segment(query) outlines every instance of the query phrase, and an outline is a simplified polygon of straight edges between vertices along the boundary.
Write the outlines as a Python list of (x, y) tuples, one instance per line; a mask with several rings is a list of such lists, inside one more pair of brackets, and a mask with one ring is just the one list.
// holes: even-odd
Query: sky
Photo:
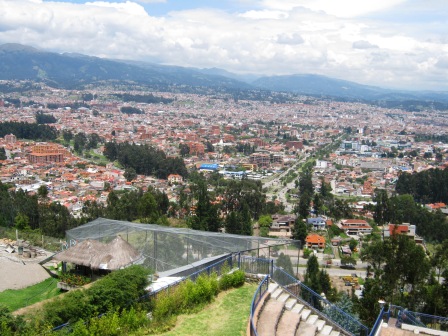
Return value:
[(184, 0), (130, 0), (126, 1), (42, 0), (0, 0), (0, 43), (19, 43), (54, 52), (73, 52), (107, 58), (145, 61), (155, 63), (201, 68), (221, 68), (235, 73), (269, 75), (316, 74), (382, 87), (415, 90), (448, 91), (448, 11), (447, 0)]

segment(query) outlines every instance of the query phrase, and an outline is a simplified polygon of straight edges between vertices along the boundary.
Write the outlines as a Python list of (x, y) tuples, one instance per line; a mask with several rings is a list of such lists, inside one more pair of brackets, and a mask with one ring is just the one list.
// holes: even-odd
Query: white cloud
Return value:
[(360, 16), (384, 10), (406, 2), (406, 0), (380, 0), (370, 1), (348, 0), (296, 0), (298, 1), (284, 0), (280, 1), (276, 0), (263, 0), (261, 3), (264, 7), (272, 9), (290, 10), (299, 7), (303, 7), (318, 12), (322, 12), (327, 14), (345, 18)]
[[(57, 2), (16, 0), (0, 0), (0, 10), (2, 17), (0, 24), (0, 43), (15, 42), (60, 52), (76, 52), (103, 57), (152, 61), (156, 60), (169, 64), (199, 67), (219, 67), (230, 71), (269, 74), (315, 73), (375, 85), (384, 85), (400, 87), (415, 87), (448, 90), (448, 84), (440, 85), (440, 76), (448, 77), (447, 60), (441, 56), (448, 55), (447, 32), (439, 21), (432, 25), (407, 22), (387, 23), (373, 16), (369, 18), (353, 17), (354, 13), (375, 13), (381, 11), (395, 14), (390, 7), (403, 2), (398, 0), (376, 1), (374, 5), (362, 2), (366, 7), (361, 11), (359, 4), (349, 0), (333, 1), (314, 0), (282, 1), (266, 0), (241, 14), (222, 10), (202, 9), (172, 11), (164, 17), (153, 17), (146, 12), (143, 2), (117, 2), (97, 1), (81, 4)], [(344, 18), (331, 3), (337, 3), (340, 8), (350, 4), (351, 18)]]
[(279, 34), (277, 37), (277, 43), (284, 44), (288, 44), (295, 45), (304, 43), (305, 41), (300, 34), (296, 33), (291, 34), (289, 33), (282, 33), (284, 34)]
[(353, 42), (353, 45), (352, 45), (354, 49), (367, 49), (378, 48), (378, 46), (370, 43), (370, 42), (364, 40), (361, 40)]

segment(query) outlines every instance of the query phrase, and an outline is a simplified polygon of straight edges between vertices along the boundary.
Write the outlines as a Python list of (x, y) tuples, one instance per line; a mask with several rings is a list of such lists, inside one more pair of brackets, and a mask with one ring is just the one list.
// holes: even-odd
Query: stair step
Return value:
[(278, 301), (285, 303), (287, 303), (285, 302), (289, 299), (290, 295), (287, 293), (283, 293), (277, 298), (277, 302)]
[(272, 298), (276, 300), (283, 292), (283, 289), (281, 288), (276, 289), (271, 295), (271, 299)]
[(293, 312), (297, 314), (300, 314), (302, 310), (304, 307), (304, 305), (302, 304), (297, 303), (293, 308), (292, 311)]
[(284, 304), (278, 301), (274, 300), (268, 300), (260, 314), (259, 319), (257, 323), (257, 331), (259, 336), (270, 336), (275, 335), (275, 331), (279, 320), (283, 311)]
[(283, 336), (291, 336), (295, 335), (297, 329), (300, 322), (300, 315), (296, 314), (291, 311), (289, 311), (285, 310), (282, 315), (277, 327), (276, 335)]
[(340, 334), (340, 332), (335, 330), (333, 330), (332, 332), (331, 330), (330, 336), (339, 336)]
[(326, 323), (324, 320), (319, 319), (313, 324), (316, 325), (319, 332), (322, 331), (322, 330), (324, 327)]
[(278, 289), (279, 285), (275, 283), (270, 283), (268, 287), (268, 291), (269, 293), (273, 293), (274, 291)]
[(302, 321), (306, 321), (311, 314), (311, 310), (305, 308), (305, 309), (302, 310), (301, 315), (301, 319)]
[(318, 319), (318, 315), (313, 314), (311, 315), (307, 318), (306, 323), (312, 324), (316, 324), (315, 323)]
[(317, 327), (314, 325), (306, 323), (302, 323), (301, 321), (295, 335), (296, 336), (314, 336), (316, 333)]
[(285, 303), (285, 309), (290, 310), (292, 310), (297, 303), (297, 300), (293, 298), (289, 298)]
[(321, 329), (320, 335), (324, 336), (325, 335), (330, 335), (330, 334), (332, 331), (332, 326), (328, 325), (325, 325), (322, 330)]

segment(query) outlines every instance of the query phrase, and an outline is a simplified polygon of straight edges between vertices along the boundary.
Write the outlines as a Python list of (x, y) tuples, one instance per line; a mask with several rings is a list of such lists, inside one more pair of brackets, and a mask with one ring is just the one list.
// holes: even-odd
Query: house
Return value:
[(317, 231), (318, 230), (324, 230), (326, 225), (326, 220), (321, 217), (317, 217), (315, 218), (309, 218), (307, 219), (307, 223), (308, 225), (313, 227), (313, 230)]
[(175, 174), (169, 174), (167, 178), (168, 182), (173, 184), (174, 183), (182, 183), (183, 181), (183, 177), (181, 175)]
[(343, 219), (338, 223), (338, 227), (342, 230), (347, 234), (350, 235), (369, 234), (372, 232), (372, 228), (365, 220), (359, 219)]
[(441, 210), (447, 207), (446, 206), (446, 205), (447, 204), (439, 202), (441, 203), (426, 204), (425, 207), (430, 211), (435, 211), (439, 209)]
[(315, 233), (307, 235), (306, 240), (305, 240), (307, 248), (318, 249), (324, 249), (325, 247), (325, 238), (317, 234), (313, 234)]
[(294, 215), (273, 215), (272, 218), (273, 218), (273, 222), (271, 224), (269, 231), (269, 236), (281, 238), (291, 238), (292, 236), (292, 232), (296, 218), (296, 216)]
[(423, 243), (423, 239), (417, 235), (416, 234), (416, 226), (408, 223), (403, 223), (401, 224), (394, 224), (384, 225), (383, 228), (383, 237), (386, 238), (393, 236), (398, 234), (407, 236), (411, 239), (413, 239), (416, 243), (421, 244)]

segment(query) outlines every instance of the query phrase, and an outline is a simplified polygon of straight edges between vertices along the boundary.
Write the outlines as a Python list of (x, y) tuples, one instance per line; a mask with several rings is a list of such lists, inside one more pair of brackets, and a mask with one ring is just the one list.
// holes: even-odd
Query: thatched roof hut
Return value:
[(118, 236), (108, 244), (105, 244), (95, 240), (85, 240), (54, 256), (54, 259), (65, 262), (69, 262), (74, 264), (88, 267), (92, 269), (99, 269), (114, 270), (122, 268), (137, 262), (142, 256), (137, 250), (119, 236)]

